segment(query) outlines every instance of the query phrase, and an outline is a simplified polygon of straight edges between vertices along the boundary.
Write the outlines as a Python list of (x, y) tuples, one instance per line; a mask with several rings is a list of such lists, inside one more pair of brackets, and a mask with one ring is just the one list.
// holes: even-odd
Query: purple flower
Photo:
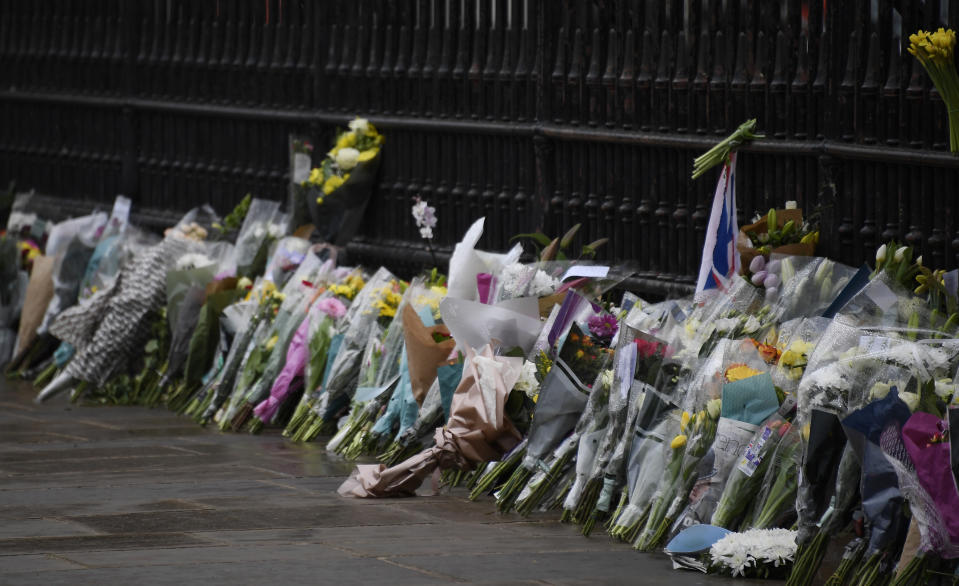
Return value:
[(618, 323), (615, 317), (609, 314), (592, 315), (588, 320), (588, 327), (591, 333), (595, 336), (602, 339), (611, 338), (615, 335), (618, 330)]

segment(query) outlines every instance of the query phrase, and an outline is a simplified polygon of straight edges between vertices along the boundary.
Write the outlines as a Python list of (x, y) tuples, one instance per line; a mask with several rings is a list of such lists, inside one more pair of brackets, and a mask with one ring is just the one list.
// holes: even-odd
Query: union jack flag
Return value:
[(729, 154), (729, 161), (724, 167), (717, 185), (705, 239), (696, 292), (698, 294), (711, 289), (725, 290), (740, 268), (740, 260), (736, 245), (738, 230), (736, 215), (735, 182), (736, 152)]

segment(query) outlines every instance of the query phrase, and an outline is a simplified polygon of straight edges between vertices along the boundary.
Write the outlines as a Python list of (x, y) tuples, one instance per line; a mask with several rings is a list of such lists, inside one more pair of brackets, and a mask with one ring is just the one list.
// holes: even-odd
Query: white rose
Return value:
[(356, 118), (348, 124), (350, 130), (358, 134), (362, 135), (367, 133), (369, 126), (369, 121), (364, 118)]
[(345, 171), (348, 171), (352, 169), (357, 165), (360, 152), (356, 148), (347, 147), (340, 150), (337, 154), (335, 160), (338, 167)]

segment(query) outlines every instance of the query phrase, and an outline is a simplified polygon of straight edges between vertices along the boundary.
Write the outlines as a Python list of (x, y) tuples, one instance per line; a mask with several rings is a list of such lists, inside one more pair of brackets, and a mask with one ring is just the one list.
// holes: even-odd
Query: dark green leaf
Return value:
[(550, 238), (541, 232), (537, 231), (536, 233), (531, 233), (518, 234), (509, 239), (509, 243), (519, 239), (526, 238), (531, 239), (537, 243), (541, 246), (548, 246), (550, 243)]

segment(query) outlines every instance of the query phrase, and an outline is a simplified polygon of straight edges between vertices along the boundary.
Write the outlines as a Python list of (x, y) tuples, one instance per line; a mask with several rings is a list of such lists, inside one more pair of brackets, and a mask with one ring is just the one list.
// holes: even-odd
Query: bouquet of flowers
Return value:
[[(819, 230), (813, 225), (804, 221), (802, 211), (795, 207), (795, 202), (787, 202), (787, 208), (779, 210), (772, 209), (764, 216), (757, 215), (752, 224), (741, 227), (737, 245), (743, 269), (743, 274), (753, 279), (765, 270), (765, 262), (754, 261), (758, 258), (768, 261), (771, 254), (798, 256), (812, 256), (819, 236)], [(764, 285), (765, 279), (758, 279), (759, 283), (753, 280), (753, 284)]]
[(334, 276), (327, 290), (313, 306), (309, 316), (308, 349), (309, 354), (304, 369), (304, 392), (283, 434), (294, 438), (310, 417), (313, 407), (319, 398), (327, 374), (343, 338), (342, 330), (348, 310), (369, 277), (361, 268), (351, 269), (342, 268), (334, 272)]
[(711, 546), (709, 552), (711, 568), (720, 573), (735, 577), (772, 578), (785, 576), (789, 571), (796, 552), (795, 532), (787, 529), (751, 529), (740, 533), (729, 533)]
[(242, 370), (248, 367), (250, 363), (259, 364), (261, 360), (255, 359), (249, 360), (251, 354), (256, 348), (258, 342), (262, 342), (270, 322), (279, 310), (283, 297), (271, 281), (258, 281), (250, 292), (250, 303), (234, 304), (228, 308), (237, 324), (236, 332), (222, 366), (217, 373), (201, 390), (188, 408), (188, 412), (193, 413), (201, 424), (205, 424), (212, 420), (230, 396), (238, 383), (238, 379)]
[(715, 438), (722, 405), (720, 382), (723, 375), (730, 383), (738, 379), (722, 369), (727, 340), (723, 340), (699, 368), (698, 372), (687, 388), (696, 392), (688, 394), (686, 400), (687, 406), (686, 413), (683, 417), (680, 433), (670, 441), (672, 452), (666, 473), (660, 484), (644, 529), (636, 541), (636, 548), (645, 551), (650, 551), (663, 545), (673, 524), (687, 503), (690, 492), (698, 476), (699, 464), (710, 448)]
[(710, 524), (734, 530), (750, 508), (762, 486), (764, 478), (780, 440), (792, 426), (778, 412), (768, 418), (759, 428), (742, 451), (740, 457), (728, 477), (723, 491), (710, 520)]
[(382, 266), (369, 280), (353, 300), (343, 320), (347, 327), (338, 343), (337, 351), (328, 365), (329, 373), (324, 375), (323, 388), (318, 400), (314, 402), (310, 417), (301, 426), (300, 432), (292, 437), (303, 441), (310, 441), (325, 427), (329, 428), (341, 411), (348, 409), (359, 380), (359, 372), (372, 328), (381, 320), (389, 323), (395, 315), (396, 306), (403, 297), (393, 290), (399, 288), (401, 281)]
[(112, 287), (98, 292), (86, 304), (73, 307), (61, 313), (50, 332), (77, 348), (77, 353), (60, 374), (37, 397), (42, 400), (67, 388), (77, 380), (98, 385), (106, 382), (141, 351), (149, 333), (153, 314), (162, 306), (165, 296), (166, 273), (172, 262), (192, 247), (191, 241), (174, 232), (158, 244), (145, 250), (126, 266)]
[(337, 491), (342, 495), (362, 498), (394, 496), (412, 496), (421, 483), (437, 468), (470, 469), (478, 463), (494, 460), (520, 442), (521, 437), (505, 413), (507, 396), (518, 378), (522, 367), (522, 358), (496, 357), (488, 346), (477, 352), (469, 349), (463, 378), (454, 395), (450, 418), (446, 425), (436, 431), (436, 445), (393, 467), (387, 468), (382, 465), (361, 465)]
[[(377, 292), (378, 299), (373, 304), (379, 308), (381, 321), (386, 327), (378, 325), (371, 330), (359, 374), (359, 382), (353, 398), (351, 412), (349, 418), (327, 445), (328, 450), (354, 459), (367, 449), (367, 444), (378, 444), (380, 434), (385, 434), (391, 427), (394, 417), (398, 418), (404, 404), (415, 403), (409, 393), (409, 372), (406, 366), (404, 340), (404, 320), (396, 316), (402, 315), (422, 290), (423, 280), (418, 277), (411, 285), (384, 288)], [(383, 422), (379, 428), (371, 429), (381, 410), (388, 403), (393, 407), (392, 411), (388, 408), (381, 418)], [(405, 394), (397, 391), (397, 384), (406, 390)], [(410, 401), (403, 400), (407, 394)]]
[(334, 148), (330, 150), (319, 166), (312, 169), (303, 185), (317, 195), (307, 198), (314, 225), (323, 240), (338, 246), (344, 246), (353, 236), (358, 228), (367, 204), (371, 196), (380, 162), (380, 149), (385, 139), (367, 119), (355, 118), (349, 124), (348, 130), (338, 132)]
[(959, 152), (959, 121), (956, 117), (956, 113), (959, 109), (959, 81), (954, 60), (954, 51), (956, 43), (956, 33), (951, 29), (940, 28), (935, 32), (919, 31), (909, 36), (910, 43), (908, 50), (920, 63), (929, 75), (947, 108), (950, 132), (950, 150), (954, 153)]
[(246, 277), (252, 279), (263, 274), (270, 256), (270, 250), (273, 243), (285, 234), (287, 229), (285, 217), (279, 210), (279, 202), (257, 199), (253, 199), (245, 216), (241, 227), (237, 236), (234, 257), (237, 277)]
[[(324, 281), (332, 268), (332, 261), (322, 261), (315, 255), (309, 253), (301, 263), (292, 277), (283, 288), (283, 301), (275, 319), (271, 339), (275, 337), (276, 341), (271, 351), (260, 376), (244, 393), (243, 401), (228, 414), (233, 430), (238, 430), (252, 414), (256, 406), (269, 397), (280, 375), (285, 374), (276, 390), (278, 394), (292, 382), (292, 378), (297, 372), (296, 364), (300, 359), (296, 351), (290, 356), (289, 351), (295, 337), (306, 317), (310, 306), (318, 294), (315, 283)], [(251, 431), (258, 432), (263, 421), (258, 419), (252, 423)], [(287, 365), (291, 368), (283, 372)]]
[(263, 335), (262, 342), (256, 346), (246, 363), (228, 404), (218, 419), (221, 429), (231, 428), (235, 431), (244, 425), (258, 403), (266, 398), (274, 381), (282, 369), (288, 348), (296, 331), (303, 320), (316, 293), (313, 283), (322, 280), (331, 267), (332, 263), (323, 261), (310, 253), (300, 264), (295, 274), (277, 295), (281, 302), (275, 315), (266, 317), (265, 323), (270, 325)]
[(409, 290), (409, 302), (404, 305), (401, 311), (402, 331), (405, 343), (399, 369), (400, 377), (398, 386), (391, 397), (385, 412), (376, 422), (371, 430), (369, 441), (372, 451), (378, 452), (389, 443), (394, 441), (416, 422), (421, 405), (437, 377), (438, 367), (445, 363), (454, 351), (455, 343), (445, 326), (435, 324), (434, 312), (438, 313), (439, 304), (447, 290), (438, 286), (430, 287), (414, 281)]

